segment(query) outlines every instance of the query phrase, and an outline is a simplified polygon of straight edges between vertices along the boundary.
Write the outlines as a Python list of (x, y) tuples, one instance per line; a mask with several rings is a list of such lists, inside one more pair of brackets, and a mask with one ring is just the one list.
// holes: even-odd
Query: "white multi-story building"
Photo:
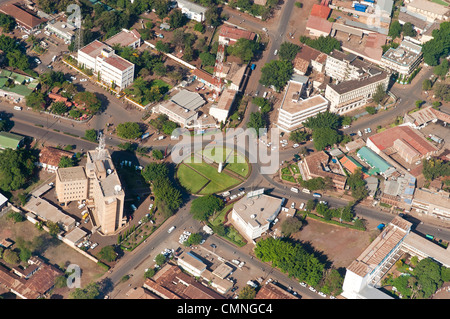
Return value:
[(250, 197), (246, 196), (237, 202), (234, 206), (231, 215), (231, 221), (241, 234), (249, 240), (253, 240), (259, 237), (268, 230), (273, 221), (274, 221), (281, 210), (283, 199), (281, 199), (263, 194)]
[(413, 0), (406, 4), (407, 11), (419, 14), (426, 17), (428, 22), (433, 22), (437, 20), (442, 20), (440, 21), (448, 20), (450, 16), (450, 9), (446, 6), (431, 1), (423, 0)]
[(194, 20), (199, 22), (203, 22), (205, 19), (205, 14), (207, 10), (208, 9), (204, 7), (186, 0), (176, 0), (179, 9), (180, 8), (182, 12), (182, 13), (186, 15), (189, 19)]
[(97, 40), (96, 40), (78, 50), (78, 65), (85, 68), (92, 70), (94, 74), (97, 74), (98, 80), (109, 86), (117, 86), (122, 89), (132, 84), (134, 77), (134, 71), (135, 67), (134, 64), (115, 54), (114, 50), (109, 46)]
[(429, 216), (446, 221), (450, 220), (450, 200), (449, 193), (444, 191), (437, 192), (433, 192), (427, 189), (417, 189), (414, 195), (412, 203), (412, 208), (415, 212), (427, 214)]
[(303, 122), (309, 118), (315, 116), (319, 113), (324, 112), (328, 109), (328, 101), (323, 96), (319, 95), (312, 96), (304, 99), (300, 97), (304, 88), (304, 84), (292, 80), (288, 82), (281, 105), (279, 109), (277, 126), (282, 130), (286, 132), (290, 132), (301, 127)]
[(381, 59), (383, 66), (393, 71), (405, 76), (409, 76), (417, 67), (420, 64), (422, 56), (422, 47), (407, 40), (403, 40), (398, 48), (389, 48), (383, 55)]
[(75, 35), (75, 31), (77, 28), (70, 24), (66, 22), (62, 21), (56, 21), (52, 23), (50, 21), (45, 27), (46, 30), (50, 32), (50, 34), (52, 34), (62, 39), (67, 43), (69, 43), (74, 39)]
[(337, 81), (344, 81), (353, 80), (361, 78), (364, 74), (366, 69), (370, 68), (370, 65), (358, 58), (355, 54), (349, 53), (345, 53), (337, 50), (333, 50), (326, 58), (325, 69), (325, 74), (330, 77)]
[(220, 123), (220, 122), (225, 123), (229, 115), (230, 109), (231, 109), (236, 97), (237, 93), (237, 91), (232, 89), (227, 89), (225, 90), (224, 90), (219, 98), (218, 103), (211, 106), (209, 113), (212, 116)]
[(330, 111), (335, 113), (342, 114), (349, 112), (363, 106), (369, 102), (376, 91), (378, 86), (381, 85), (386, 90), (389, 83), (390, 74), (384, 71), (375, 68), (370, 70), (368, 74), (359, 79), (341, 82), (334, 84), (328, 84), (325, 90), (325, 97), (330, 103)]

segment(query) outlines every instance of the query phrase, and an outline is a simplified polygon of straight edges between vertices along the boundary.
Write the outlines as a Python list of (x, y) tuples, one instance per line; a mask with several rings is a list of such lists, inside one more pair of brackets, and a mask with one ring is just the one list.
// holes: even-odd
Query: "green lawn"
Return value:
[[(191, 155), (190, 162), (185, 160), (184, 165), (180, 165), (178, 169), (178, 178), (181, 184), (188, 190), (193, 193), (198, 193), (201, 195), (216, 193), (226, 190), (240, 183), (241, 181), (229, 175), (224, 171), (221, 173), (218, 172), (216, 167), (205, 162), (195, 163), (194, 162), (194, 155)], [(186, 174), (185, 168), (183, 166), (191, 167), (195, 170)], [(199, 190), (207, 183), (205, 177), (211, 181), (199, 193)], [(194, 171), (196, 171), (203, 175), (202, 177)], [(180, 175), (180, 167), (182, 171)], [(199, 160), (196, 157), (195, 160)], [(196, 174), (194, 176), (192, 172)], [(236, 170), (237, 166), (234, 167)]]
[(432, 0), (432, 2), (437, 3), (444, 6), (448, 6), (449, 4), (446, 2), (442, 0)]
[(187, 165), (181, 164), (178, 168), (177, 175), (179, 182), (190, 192), (195, 194), (196, 193), (209, 181), (207, 179), (200, 175), (189, 167)]
[(236, 154), (228, 160), (231, 162), (229, 163), (225, 166), (225, 168), (238, 174), (243, 177), (247, 176), (249, 172), (249, 166), (245, 159), (242, 155), (238, 154)]

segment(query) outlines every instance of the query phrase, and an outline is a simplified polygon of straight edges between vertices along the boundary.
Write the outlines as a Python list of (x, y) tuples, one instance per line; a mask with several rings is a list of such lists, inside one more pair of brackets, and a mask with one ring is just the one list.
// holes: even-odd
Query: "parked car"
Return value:
[(302, 287), (306, 287), (307, 286), (306, 283), (302, 282), (300, 282), (300, 284)]

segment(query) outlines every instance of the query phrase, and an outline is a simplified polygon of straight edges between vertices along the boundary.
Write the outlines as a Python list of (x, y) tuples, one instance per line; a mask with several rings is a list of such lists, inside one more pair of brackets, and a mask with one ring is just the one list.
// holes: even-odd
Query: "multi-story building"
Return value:
[(227, 25), (223, 25), (220, 29), (219, 38), (219, 42), (220, 44), (231, 45), (235, 44), (239, 39), (243, 38), (249, 40), (253, 40), (256, 38), (256, 34), (250, 31), (240, 28)]
[(293, 61), (294, 72), (304, 76), (309, 70), (311, 68), (316, 71), (321, 73), (324, 72), (327, 58), (326, 54), (319, 51), (306, 45), (302, 44), (299, 51)]
[(87, 152), (86, 174), (89, 180), (89, 189), (88, 198), (92, 199), (94, 204), (93, 209), (93, 214), (97, 223), (101, 226), (101, 231), (105, 234), (113, 234), (125, 224), (123, 213), (125, 194), (108, 150), (101, 147), (92, 151)]
[(275, 219), (281, 210), (281, 207), (283, 203), (283, 199), (278, 198), (264, 194), (249, 197), (249, 194), (238, 201), (234, 206), (231, 215), (231, 222), (245, 238), (251, 241), (259, 237), (268, 230), (271, 224)]
[(82, 67), (92, 70), (94, 74), (97, 74), (98, 80), (109, 86), (117, 86), (122, 89), (132, 84), (134, 77), (134, 71), (135, 67), (134, 64), (115, 54), (114, 50), (109, 46), (97, 40), (96, 40), (78, 50), (78, 64)]
[(88, 151), (86, 167), (80, 167), (58, 168), (55, 187), (58, 201), (66, 203), (72, 201), (79, 201), (86, 200), (87, 206), (91, 211), (95, 224), (100, 226), (100, 231), (105, 234), (112, 234), (124, 225), (123, 214), (124, 200), (125, 194), (108, 150), (104, 148), (104, 137), (101, 137), (100, 145), (96, 150)]
[(382, 86), (385, 91), (389, 85), (390, 75), (388, 72), (375, 68), (368, 70), (366, 75), (360, 78), (356, 79), (332, 84), (328, 84), (325, 90), (325, 96), (330, 102), (330, 111), (335, 113), (342, 114), (352, 111), (365, 105), (369, 102), (376, 91), (378, 86)]
[(0, 7), (0, 12), (12, 16), (16, 20), (17, 24), (24, 32), (28, 33), (32, 33), (36, 31), (40, 28), (41, 24), (47, 21), (47, 20), (39, 17), (34, 14), (35, 13), (25, 9), (16, 3), (6, 3)]
[(49, 22), (45, 27), (45, 29), (51, 34), (59, 38), (63, 39), (66, 43), (70, 43), (74, 38), (75, 36), (76, 27), (64, 21), (58, 20), (59, 21)]
[(236, 97), (238, 91), (230, 89), (225, 89), (222, 93), (219, 98), (218, 102), (210, 107), (209, 114), (212, 116), (220, 123), (220, 122), (225, 123), (229, 115), (229, 113), (232, 107)]
[(337, 50), (333, 50), (326, 58), (325, 69), (325, 74), (330, 77), (339, 82), (359, 79), (364, 76), (370, 68), (374, 68), (372, 65), (358, 58), (355, 54), (342, 52)]
[(434, 192), (430, 190), (421, 188), (416, 190), (413, 198), (411, 207), (415, 212), (419, 213), (423, 213), (435, 218), (447, 221), (450, 220), (450, 200), (449, 193), (444, 191)]
[(206, 103), (200, 94), (183, 89), (168, 100), (163, 102), (159, 104), (153, 108), (153, 112), (167, 115), (171, 121), (175, 122), (179, 124), (184, 127), (189, 127), (193, 126), (198, 118), (197, 108), (198, 109)]
[(450, 16), (450, 9), (446, 6), (431, 1), (423, 0), (413, 0), (406, 4), (406, 9), (411, 12), (419, 14), (426, 17), (429, 22), (433, 22), (437, 20), (448, 20)]
[(137, 30), (135, 29), (131, 30), (123, 29), (122, 30), (105, 41), (105, 45), (106, 44), (112, 47), (115, 45), (119, 45), (123, 47), (129, 47), (135, 49), (141, 46), (141, 36)]
[(335, 188), (339, 190), (344, 190), (345, 188), (347, 178), (346, 177), (345, 172), (342, 166), (336, 160), (336, 163), (332, 161), (329, 155), (325, 151), (320, 151), (308, 156), (299, 164), (299, 168), (302, 176), (304, 180), (309, 180), (313, 178), (328, 178), (332, 181)]
[(421, 46), (406, 40), (403, 40), (398, 48), (389, 48), (383, 55), (381, 59), (383, 66), (387, 68), (404, 76), (408, 76), (417, 68), (421, 61), (422, 55), (422, 50)]
[(301, 96), (305, 86), (301, 83), (294, 80), (290, 80), (287, 85), (284, 96), (279, 109), (277, 126), (282, 130), (286, 132), (290, 132), (303, 126), (302, 123), (311, 117), (315, 116), (319, 113), (327, 111), (328, 107), (328, 101), (323, 96), (319, 95), (308, 97), (303, 99)]
[(203, 22), (205, 19), (205, 14), (207, 10), (207, 8), (194, 3), (186, 0), (176, 0), (178, 6), (181, 10), (183, 14), (187, 16), (189, 19), (194, 20), (198, 22)]
[(56, 182), (55, 187), (58, 201), (62, 203), (66, 203), (73, 201), (79, 201), (84, 200), (88, 198), (88, 180), (85, 171), (84, 167), (76, 166), (77, 167), (58, 168), (56, 172)]

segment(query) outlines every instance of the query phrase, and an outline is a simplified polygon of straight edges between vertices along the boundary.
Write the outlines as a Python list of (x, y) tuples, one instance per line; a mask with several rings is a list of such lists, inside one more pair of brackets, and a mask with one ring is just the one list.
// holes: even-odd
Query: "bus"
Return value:
[(427, 239), (434, 240), (434, 236), (433, 236), (429, 234), (427, 234), (426, 237)]

